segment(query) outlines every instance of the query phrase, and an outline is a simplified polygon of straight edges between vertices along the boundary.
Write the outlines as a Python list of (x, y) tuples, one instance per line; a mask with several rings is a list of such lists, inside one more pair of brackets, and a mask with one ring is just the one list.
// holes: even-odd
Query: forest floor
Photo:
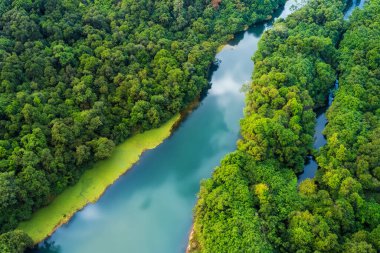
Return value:
[(69, 221), (74, 214), (88, 204), (96, 202), (110, 185), (114, 183), (118, 178), (129, 170), (139, 159), (141, 154), (146, 150), (155, 148), (167, 138), (170, 136), (172, 129), (181, 118), (178, 114), (159, 128), (150, 130), (140, 134), (135, 135), (116, 147), (110, 158), (96, 163), (91, 169), (85, 171), (79, 180), (75, 185), (68, 188), (58, 196), (56, 197), (54, 201), (47, 206), (36, 211), (33, 215), (31, 219), (21, 223), (18, 228), (26, 232), (33, 240), (36, 243), (40, 242), (53, 233), (61, 225)]

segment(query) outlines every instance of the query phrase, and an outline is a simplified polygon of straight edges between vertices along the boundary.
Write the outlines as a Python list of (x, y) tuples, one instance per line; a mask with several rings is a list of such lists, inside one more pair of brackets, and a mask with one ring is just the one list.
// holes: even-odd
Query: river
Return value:
[[(333, 101), (335, 91), (337, 90), (339, 85), (337, 79), (330, 93), (328, 99), (328, 106), (321, 108), (316, 111), (317, 115), (317, 119), (315, 129), (313, 149), (318, 150), (326, 144), (327, 142), (323, 134), (323, 130), (328, 122), (326, 116), (326, 112), (331, 105)], [(306, 162), (303, 173), (299, 175), (298, 180), (298, 185), (303, 181), (308, 178), (314, 178), (318, 168), (318, 165), (313, 156), (309, 155)], [(353, 0), (350, 5), (346, 10), (344, 16), (344, 20), (348, 20), (355, 8), (363, 8), (365, 0)]]
[[(219, 65), (213, 72), (210, 80), (212, 85), (198, 106), (180, 125), (168, 139), (155, 149), (145, 152), (138, 163), (105, 192), (98, 202), (89, 205), (74, 215), (68, 223), (62, 226), (50, 237), (41, 243), (31, 252), (48, 253), (116, 253), (120, 252), (143, 253), (176, 253), (185, 251), (192, 222), (192, 213), (201, 179), (210, 177), (214, 168), (226, 154), (236, 149), (236, 142), (239, 137), (239, 120), (243, 117), (244, 95), (241, 91), (242, 84), (250, 80), (253, 67), (252, 56), (257, 49), (257, 44), (264, 30), (270, 28), (272, 21), (254, 26), (244, 32), (238, 34), (216, 55)], [(275, 16), (284, 18), (294, 10), (295, 0), (290, 0)]]

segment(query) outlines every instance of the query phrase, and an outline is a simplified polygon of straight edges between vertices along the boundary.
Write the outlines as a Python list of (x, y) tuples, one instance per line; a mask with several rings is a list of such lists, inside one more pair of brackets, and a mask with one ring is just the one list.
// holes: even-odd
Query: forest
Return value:
[(285, 0), (231, 0), (215, 1), (193, 0), (156, 1), (150, 0), (6, 0), (0, 2), (0, 234), (0, 252), (21, 252), (32, 243), (26, 234), (14, 229), (20, 221), (28, 219), (35, 210), (50, 203), (59, 193), (76, 182), (83, 172), (97, 161), (109, 157), (114, 147), (132, 135), (161, 125), (196, 99), (203, 90), (208, 88), (208, 73), (218, 47), (235, 33), (254, 23), (269, 19), (273, 11), (284, 4)]
[[(202, 182), (195, 211), (194, 232), (189, 252), (237, 252), (380, 252), (380, 201), (379, 197), (380, 163), (379, 150), (380, 76), (380, 0), (370, 0), (363, 10), (355, 10), (348, 23), (342, 18), (347, 2), (338, 0), (311, 0), (304, 7), (290, 15), (286, 20), (280, 19), (264, 35), (259, 45), (259, 49), (253, 58), (255, 67), (246, 100), (245, 116), (241, 121), (241, 138), (236, 151), (226, 156), (210, 178)], [(328, 123), (324, 131), (328, 143), (320, 151), (312, 149), (316, 110), (326, 104), (329, 92), (338, 76), (339, 88), (327, 113)], [(319, 166), (316, 178), (307, 179), (297, 186), (297, 174), (302, 172), (307, 154), (315, 154)]]

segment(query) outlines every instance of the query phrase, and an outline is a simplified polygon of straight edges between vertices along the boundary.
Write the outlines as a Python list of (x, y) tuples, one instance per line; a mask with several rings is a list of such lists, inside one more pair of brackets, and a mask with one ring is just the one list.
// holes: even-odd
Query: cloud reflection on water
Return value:
[[(234, 150), (239, 133), (239, 119), (243, 116), (244, 94), (240, 91), (242, 84), (250, 80), (253, 67), (251, 57), (256, 50), (259, 37), (264, 29), (262, 24), (244, 33), (238, 34), (235, 40), (224, 48), (216, 57), (221, 60), (219, 67), (212, 73), (212, 86), (198, 108), (186, 119), (168, 140), (153, 150), (145, 152), (138, 163), (125, 175), (109, 188), (98, 202), (88, 206), (74, 217), (68, 226), (61, 227), (51, 238), (61, 248), (60, 253), (137, 252), (141, 253), (160, 252), (170, 253), (175, 252), (183, 252), (186, 246), (188, 233), (192, 222), (192, 210), (199, 187), (199, 183), (202, 178), (208, 178), (225, 154)], [(51, 253), (55, 251), (43, 251)]]
[(91, 204), (87, 206), (83, 210), (78, 213), (78, 216), (83, 219), (88, 220), (95, 220), (100, 218), (102, 214), (101, 214), (99, 209), (96, 205), (92, 204)]

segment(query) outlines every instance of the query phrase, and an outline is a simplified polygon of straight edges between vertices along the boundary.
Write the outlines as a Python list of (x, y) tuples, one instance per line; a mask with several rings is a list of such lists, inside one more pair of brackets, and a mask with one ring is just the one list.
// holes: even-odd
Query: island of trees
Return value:
[[(347, 2), (339, 0), (310, 0), (308, 4), (285, 19), (278, 20), (272, 29), (266, 32), (259, 45), (259, 51), (254, 55), (255, 67), (252, 82), (248, 91), (244, 118), (241, 122), (241, 138), (238, 142), (237, 151), (226, 156), (211, 178), (202, 182), (199, 198), (195, 211), (194, 235), (190, 245), (190, 252), (327, 252), (372, 253), (380, 251), (380, 76), (380, 0), (370, 0), (362, 11), (355, 11), (349, 22), (343, 21), (343, 15)], [(329, 91), (337, 76), (339, 80), (339, 88), (327, 113), (328, 124), (324, 131), (328, 143), (320, 151), (312, 150), (316, 109), (326, 104)], [(297, 187), (297, 174), (302, 171), (306, 155), (311, 153), (315, 154), (319, 167), (316, 177), (304, 181)]]
[(202, 90), (208, 87), (208, 71), (218, 47), (235, 33), (254, 23), (268, 19), (273, 11), (284, 4), (285, 0), (231, 0), (215, 1), (193, 0), (137, 0), (1, 0), (0, 6), (0, 252), (21, 252), (33, 243), (27, 235), (14, 229), (20, 221), (28, 219), (35, 210), (50, 203), (60, 192), (77, 181), (84, 171), (96, 161), (109, 157), (114, 147), (132, 135), (161, 125), (197, 98)]

